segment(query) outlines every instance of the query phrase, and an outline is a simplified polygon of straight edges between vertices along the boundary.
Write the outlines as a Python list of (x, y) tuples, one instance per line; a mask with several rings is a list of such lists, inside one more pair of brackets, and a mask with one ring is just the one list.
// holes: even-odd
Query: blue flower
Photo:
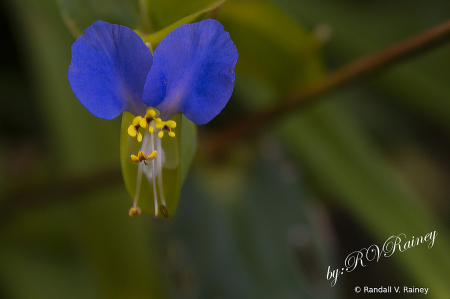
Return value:
[(147, 107), (152, 107), (160, 110), (162, 120), (167, 120), (180, 111), (189, 119), (198, 125), (207, 123), (221, 111), (230, 98), (234, 85), (234, 69), (238, 56), (237, 50), (228, 33), (224, 31), (223, 26), (216, 20), (209, 19), (198, 23), (182, 25), (167, 35), (160, 43), (152, 56), (149, 50), (140, 37), (132, 30), (124, 26), (111, 24), (98, 20), (85, 30), (85, 34), (80, 36), (72, 46), (72, 60), (69, 69), (69, 81), (74, 93), (84, 107), (95, 116), (108, 120), (117, 117), (124, 111), (128, 111), (135, 115), (144, 115)]
[(189, 119), (199, 125), (207, 123), (221, 111), (229, 100), (233, 89), (235, 76), (234, 69), (238, 56), (237, 50), (228, 33), (224, 31), (223, 27), (219, 22), (210, 19), (199, 23), (183, 25), (166, 36), (156, 49), (153, 58), (153, 65), (149, 72), (144, 86), (143, 99), (144, 103), (160, 110), (162, 118), (169, 118), (180, 111)]
[[(159, 44), (153, 54), (138, 34), (126, 27), (96, 20), (72, 45), (72, 59), (68, 74), (70, 85), (74, 93), (84, 107), (95, 116), (108, 120), (115, 118), (125, 111), (130, 112), (135, 118), (124, 117), (129, 123), (127, 134), (141, 142), (139, 150), (134, 146), (127, 147), (126, 153), (130, 159), (126, 163), (138, 164), (134, 195), (134, 204), (129, 213), (131, 217), (140, 214), (140, 209), (137, 204), (141, 192), (142, 178), (146, 177), (154, 198), (154, 213), (157, 218), (159, 210), (164, 217), (169, 215), (164, 196), (166, 192), (172, 198), (175, 190), (180, 188), (165, 188), (162, 179), (163, 173), (171, 175), (167, 169), (180, 168), (179, 149), (176, 138), (172, 138), (174, 142), (161, 142), (166, 130), (169, 137), (175, 137), (176, 123), (172, 117), (182, 112), (188, 119), (199, 125), (207, 123), (222, 110), (230, 98), (233, 90), (235, 77), (234, 69), (238, 56), (237, 50), (229, 35), (218, 21), (210, 19), (197, 23), (182, 25), (167, 35)], [(180, 176), (176, 176), (173, 184), (181, 184)], [(122, 163), (123, 172), (130, 167)], [(160, 129), (156, 139), (153, 132)], [(142, 135), (141, 128), (147, 129)], [(147, 203), (143, 206), (149, 211)], [(173, 210), (177, 204), (172, 204)]]
[(97, 21), (85, 30), (85, 34), (79, 37), (72, 46), (72, 59), (68, 74), (69, 82), (74, 93), (84, 107), (95, 116), (108, 120), (116, 117), (126, 110), (137, 116), (145, 110), (145, 105), (142, 101), (142, 92), (147, 75), (152, 65), (152, 55), (147, 47), (136, 33), (127, 27), (111, 24), (101, 21)]

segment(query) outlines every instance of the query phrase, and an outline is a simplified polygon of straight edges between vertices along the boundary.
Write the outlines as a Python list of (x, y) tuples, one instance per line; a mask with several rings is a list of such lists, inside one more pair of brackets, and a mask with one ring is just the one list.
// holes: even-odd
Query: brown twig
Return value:
[(450, 40), (450, 20), (449, 20), (422, 33), (388, 47), (380, 51), (356, 60), (330, 73), (322, 79), (315, 83), (301, 88), (285, 97), (277, 100), (275, 105), (227, 124), (226, 127), (215, 132), (214, 135), (204, 139), (200, 148), (207, 154), (216, 156), (222, 154), (231, 146), (235, 144), (246, 136), (251, 132), (262, 128), (279, 117), (296, 111), (306, 105), (310, 104), (320, 96), (324, 95), (336, 88), (345, 84), (352, 80), (396, 64), (404, 60), (436, 47)]
[(23, 211), (29, 210), (37, 208), (61, 201), (68, 202), (71, 198), (75, 201), (79, 201), (81, 196), (102, 188), (117, 185), (122, 186), (122, 178), (120, 168), (114, 168), (101, 171), (84, 176), (76, 177), (68, 177), (59, 179), (55, 178), (43, 184), (35, 185), (23, 183), (6, 193), (3, 199), (0, 200), (0, 227), (13, 217), (18, 215)]
[[(212, 136), (203, 139), (200, 149), (212, 155), (217, 155), (222, 153), (249, 133), (288, 113), (310, 104), (313, 100), (354, 79), (397, 63), (435, 47), (450, 40), (450, 21), (446, 21), (440, 25), (378, 52), (355, 61), (331, 73), (316, 83), (301, 89), (276, 102), (281, 103), (238, 120), (221, 129)], [(45, 205), (59, 200), (63, 197), (76, 198), (80, 195), (95, 190), (100, 187), (107, 187), (121, 182), (120, 170), (110, 170), (80, 178), (66, 178), (56, 182), (52, 181), (45, 184), (28, 188), (24, 190), (22, 184), (17, 190), (13, 190), (1, 201), (0, 210), (0, 219), (4, 222), (23, 209), (28, 209), (32, 207)], [(36, 200), (37, 196), (42, 200)]]

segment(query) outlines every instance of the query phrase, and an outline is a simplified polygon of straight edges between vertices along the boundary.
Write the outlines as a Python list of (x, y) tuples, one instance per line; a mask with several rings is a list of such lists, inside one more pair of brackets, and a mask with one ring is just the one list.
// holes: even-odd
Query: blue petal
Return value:
[(72, 46), (72, 58), (68, 74), (70, 84), (74, 93), (84, 107), (97, 117), (105, 119), (113, 119), (126, 110), (136, 115), (145, 113), (145, 106), (142, 100), (142, 93), (147, 74), (152, 65), (152, 56), (149, 50), (140, 37), (130, 29), (123, 26), (110, 24), (102, 21), (97, 21), (85, 30), (85, 34), (79, 37)]
[(224, 107), (232, 94), (235, 76), (234, 69), (238, 56), (237, 50), (228, 33), (224, 31), (223, 27), (218, 21), (210, 19), (199, 23), (187, 24), (177, 28), (166, 36), (160, 43), (154, 52), (153, 65), (147, 77), (144, 88), (143, 97), (144, 103), (160, 110), (162, 119), (167, 119), (180, 111), (189, 119), (197, 124), (205, 124), (215, 117)]

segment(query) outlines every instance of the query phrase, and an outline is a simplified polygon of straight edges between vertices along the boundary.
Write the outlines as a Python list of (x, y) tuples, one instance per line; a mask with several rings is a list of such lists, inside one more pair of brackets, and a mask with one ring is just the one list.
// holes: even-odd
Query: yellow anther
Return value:
[(147, 165), (146, 161), (150, 161), (156, 158), (157, 154), (157, 151), (154, 151), (148, 156), (147, 157), (143, 151), (139, 151), (138, 154), (138, 156), (135, 155), (131, 155), (131, 160), (135, 162), (139, 163), (143, 161), (145, 165)]
[(172, 120), (168, 120), (166, 123), (166, 127), (167, 126), (170, 128), (176, 128), (176, 122)]
[(139, 131), (140, 125), (140, 119), (141, 121), (142, 117), (138, 116), (134, 118), (132, 123), (128, 128), (128, 134), (132, 137), (137, 137), (138, 142), (141, 142), (142, 140), (142, 135)]
[(146, 118), (142, 118), (140, 121), (140, 127), (145, 128), (149, 127), (148, 126), (148, 124)]
[(151, 108), (148, 108), (148, 109), (144, 117), (140, 119), (140, 121), (139, 123), (141, 128), (149, 128), (149, 132), (151, 133), (153, 132), (153, 128), (150, 124), (152, 120), (153, 121), (156, 123), (160, 122), (161, 121), (160, 118), (155, 118), (155, 117), (157, 114), (157, 112)]
[(169, 216), (169, 213), (166, 207), (164, 206), (166, 205), (161, 205), (159, 208), (161, 214), (166, 218), (170, 217)]
[(153, 50), (152, 46), (150, 42), (146, 42), (145, 44), (152, 54), (153, 54)]
[(128, 128), (128, 134), (132, 137), (136, 137), (137, 134), (134, 126), (132, 125), (131, 124)]
[(136, 116), (133, 120), (133, 126), (138, 126), (140, 121), (142, 118), (141, 116)]
[(141, 210), (138, 206), (134, 206), (130, 208), (129, 212), (129, 216), (139, 216), (141, 214)]
[(147, 157), (147, 161), (150, 161), (156, 158), (157, 156), (157, 152), (156, 150), (154, 151)]
[(156, 116), (156, 112), (152, 109), (148, 109), (145, 116), (147, 118), (154, 118)]
[(138, 157), (135, 155), (131, 155), (131, 159), (133, 162), (137, 162), (137, 163), (141, 162), (139, 158), (140, 157)]
[(171, 137), (175, 137), (175, 133), (171, 130), (174, 128), (176, 128), (176, 122), (172, 120), (170, 120), (165, 122), (163, 121), (157, 122), (155, 125), (155, 127), (161, 130), (158, 134), (158, 135), (161, 139), (164, 135), (163, 131), (168, 131), (169, 133), (167, 134)]

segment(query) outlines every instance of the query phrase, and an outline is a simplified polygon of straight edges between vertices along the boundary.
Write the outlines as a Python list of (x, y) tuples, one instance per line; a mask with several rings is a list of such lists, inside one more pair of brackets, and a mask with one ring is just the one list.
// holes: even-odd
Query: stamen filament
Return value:
[[(152, 184), (154, 196), (155, 212), (154, 218), (158, 217), (158, 208), (157, 193), (156, 188), (155, 169), (155, 159), (154, 159), (150, 162), (152, 162), (152, 176), (153, 184)], [(154, 142), (154, 135), (152, 131), (151, 134), (151, 151), (152, 153), (155, 149)], [(160, 156), (159, 154), (158, 156)]]
[[(176, 128), (176, 122), (172, 120), (164, 121), (156, 117), (157, 112), (152, 108), (148, 108), (144, 117), (137, 116), (133, 119), (133, 123), (128, 128), (128, 134), (133, 137), (137, 137), (138, 142), (142, 142), (142, 146), (137, 156), (133, 154), (130, 157), (132, 161), (138, 163), (138, 171), (136, 179), (136, 191), (134, 197), (134, 203), (129, 212), (129, 216), (138, 216), (141, 212), (140, 208), (137, 206), (141, 185), (143, 172), (153, 189), (155, 213), (154, 218), (157, 218), (159, 213), (168, 219), (169, 215), (164, 198), (164, 193), (162, 177), (162, 152), (161, 139), (164, 135), (164, 131), (168, 131), (168, 135), (171, 137), (175, 137), (175, 133), (172, 129)], [(152, 162), (151, 177), (152, 183), (150, 180), (149, 168), (143, 168), (149, 164), (147, 164), (148, 160)], [(161, 130), (157, 133), (159, 138), (155, 141), (155, 137), (153, 133), (155, 127)], [(148, 128), (148, 132), (145, 133), (143, 137), (138, 128)], [(157, 187), (159, 190), (160, 201), (161, 205), (158, 204), (158, 194)], [(148, 157), (144, 152), (148, 146)], [(156, 176), (158, 176), (158, 185), (156, 185)], [(147, 144), (149, 137), (151, 144)], [(157, 147), (157, 151), (155, 151), (155, 147)], [(156, 157), (158, 160), (154, 161)]]
[[(140, 208), (137, 206), (137, 202), (138, 202), (141, 184), (143, 171), (144, 164), (143, 163), (139, 163), (138, 166), (138, 168), (136, 180), (136, 190), (135, 192), (133, 205), (129, 212), (129, 215), (132, 216), (139, 216), (141, 212)], [(145, 135), (144, 137), (146, 139), (147, 139)]]
[(160, 191), (160, 195), (161, 203), (162, 205), (166, 206), (166, 205), (163, 192), (163, 186), (162, 181), (163, 183), (162, 176), (162, 155), (161, 143), (161, 139), (158, 138), (156, 142), (157, 150), (157, 152), (161, 153), (161, 154), (156, 157), (157, 158), (158, 170), (158, 186)]
[(138, 168), (136, 183), (136, 189), (134, 198), (134, 202), (133, 206), (137, 206), (137, 201), (138, 203), (140, 189), (141, 183), (142, 178), (143, 168), (144, 165), (141, 163), (139, 163)]

